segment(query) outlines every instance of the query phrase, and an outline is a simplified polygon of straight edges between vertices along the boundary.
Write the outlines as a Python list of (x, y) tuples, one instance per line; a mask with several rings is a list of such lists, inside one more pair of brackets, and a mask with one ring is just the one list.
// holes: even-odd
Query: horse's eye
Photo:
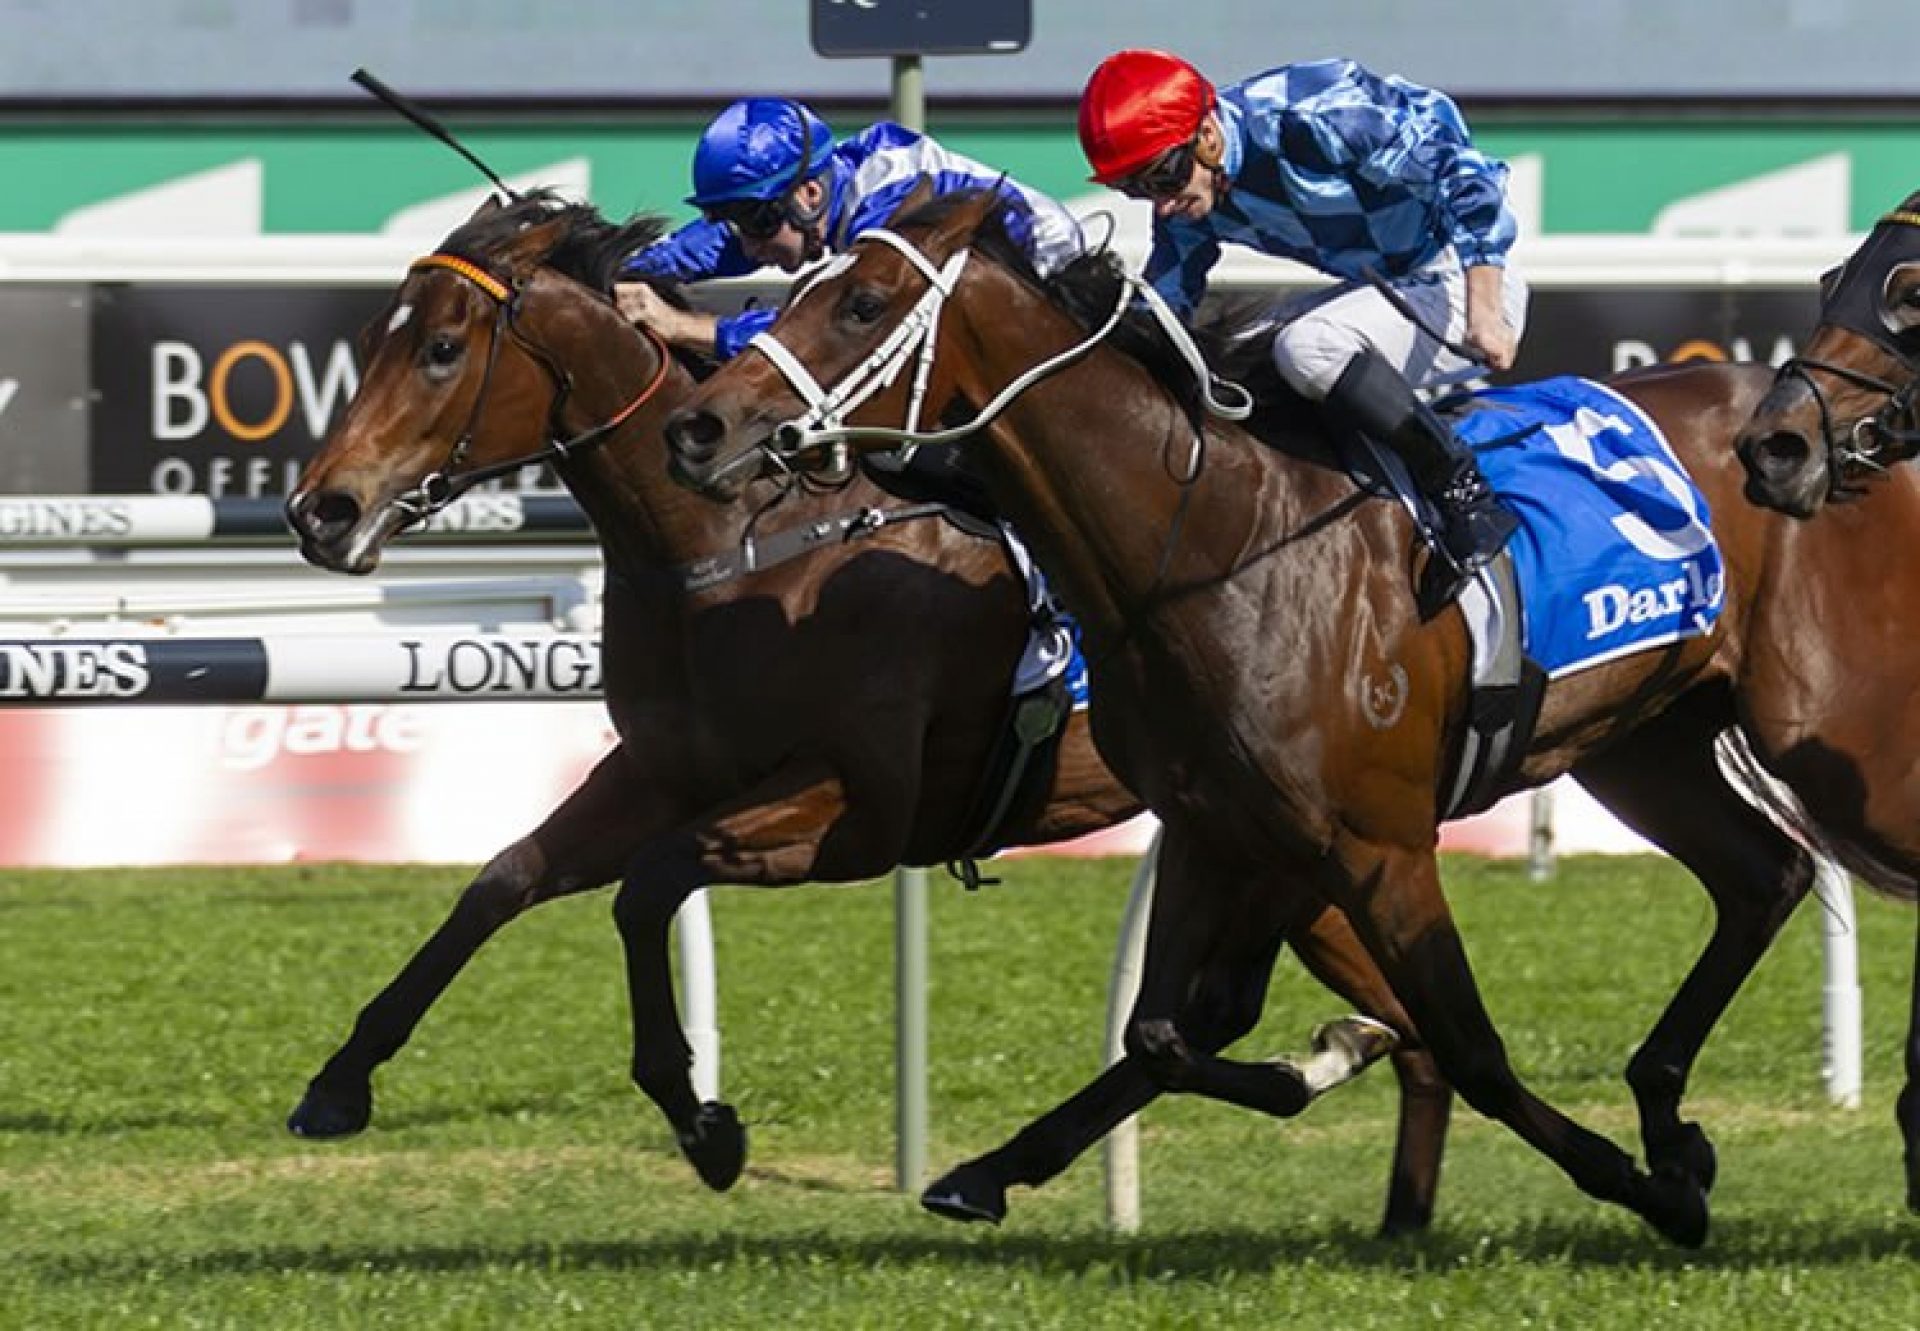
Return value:
[(460, 359), (463, 352), (462, 344), (448, 334), (435, 334), (427, 341), (423, 354), (424, 361), (429, 369), (442, 370), (449, 368)]
[(870, 324), (878, 320), (885, 311), (887, 304), (886, 299), (879, 293), (869, 290), (857, 290), (848, 299), (846, 309), (850, 318), (858, 323)]

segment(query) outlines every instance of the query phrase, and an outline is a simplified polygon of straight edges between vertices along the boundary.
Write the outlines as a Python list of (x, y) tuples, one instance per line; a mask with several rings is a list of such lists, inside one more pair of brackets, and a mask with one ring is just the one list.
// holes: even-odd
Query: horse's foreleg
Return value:
[(311, 1080), (302, 1099), (287, 1121), (288, 1130), (302, 1136), (328, 1138), (354, 1134), (368, 1125), (372, 1110), (371, 1075), (406, 1043), (424, 1015), (481, 946), (504, 925), (536, 904), (611, 882), (640, 837), (637, 782), (622, 751), (616, 748), (536, 831), (495, 855), (465, 890), (449, 915), (381, 992), (360, 1011), (349, 1036)]
[(1552, 1107), (1523, 1084), (1509, 1062), (1500, 1036), (1486, 1009), (1440, 886), (1433, 849), (1388, 847), (1349, 838), (1336, 844), (1334, 859), (1344, 870), (1328, 883), (1433, 1052), (1446, 1079), (1474, 1109), (1502, 1123), (1557, 1164), (1587, 1195), (1628, 1207), (1671, 1240), (1691, 1248), (1705, 1242), (1709, 1215), (1705, 1191), (1688, 1179), (1645, 1175), (1625, 1151)]
[(1622, 821), (1687, 867), (1705, 886), (1716, 904), (1715, 926), (1709, 942), (1627, 1068), (1627, 1079), (1637, 1102), (1648, 1165), (1657, 1173), (1678, 1173), (1710, 1191), (1717, 1173), (1713, 1147), (1698, 1125), (1681, 1119), (1680, 1106), (1694, 1062), (1710, 1033), (1814, 879), (1812, 857), (1744, 799), (1726, 782), (1712, 753), (1717, 719), (1677, 709), (1576, 767), (1573, 775)]
[(1016, 1185), (1036, 1187), (1048, 1182), (1119, 1124), (1158, 1097), (1160, 1091), (1136, 1059), (1122, 1058), (1067, 1100), (1029, 1124), (1003, 1145), (954, 1168), (923, 1190), (920, 1203), (930, 1211), (953, 1220), (1001, 1222), (1007, 1214), (1007, 1189)]
[(700, 1102), (691, 1082), (691, 1052), (684, 1033), (672, 982), (669, 954), (671, 920), (690, 893), (710, 883), (774, 886), (806, 882), (817, 875), (823, 837), (841, 821), (848, 804), (839, 778), (821, 766), (809, 765), (784, 771), (746, 795), (641, 849), (629, 866), (613, 906), (625, 954), (633, 1032), (632, 1078), (668, 1119), (680, 1147), (703, 1181), (716, 1190), (730, 1188), (745, 1164), (746, 1134), (731, 1106), (722, 1101)]
[(1162, 1091), (1200, 1095), (1280, 1117), (1295, 1116), (1311, 1102), (1313, 1091), (1299, 1067), (1290, 1061), (1246, 1062), (1219, 1058), (1216, 1053), (1254, 1028), (1262, 1010), (1274, 962), (1289, 926), (1302, 927), (1321, 909), (1319, 901), (1284, 890), (1261, 890), (1259, 873), (1227, 862), (1209, 848), (1205, 835), (1169, 820), (1165, 826), (1138, 993), (1122, 1039), (1125, 1050)]
[[(922, 1205), (952, 1219), (1000, 1222), (1006, 1216), (1006, 1190), (1015, 1185), (1037, 1187), (1051, 1180), (1120, 1123), (1159, 1096), (1160, 1089), (1138, 1058), (1123, 1057), (1071, 1098), (1034, 1121), (999, 1148), (955, 1167), (922, 1192)], [(1393, 1234), (1423, 1228), (1430, 1218), (1451, 1095), (1425, 1050), (1410, 1046), (1401, 1069), (1403, 1095), (1401, 1135), (1383, 1230)], [(1406, 1018), (1339, 912), (1324, 908), (1295, 942), (1310, 971), (1342, 996), (1381, 1020), (1402, 1024)], [(1355, 1077), (1387, 1048), (1393, 1035), (1360, 1022), (1332, 1022), (1316, 1034), (1314, 1054), (1293, 1062), (1308, 1101)], [(1181, 1023), (1189, 1045), (1210, 1056), (1258, 1020), (1257, 998), (1250, 1011), (1244, 1003), (1227, 1017), (1185, 1014)], [(1199, 988), (1224, 993), (1247, 990), (1248, 986), (1209, 982)]]

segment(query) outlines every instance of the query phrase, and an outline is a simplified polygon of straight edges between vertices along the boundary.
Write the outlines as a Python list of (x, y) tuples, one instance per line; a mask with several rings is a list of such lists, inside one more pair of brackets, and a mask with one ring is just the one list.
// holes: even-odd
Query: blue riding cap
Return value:
[(834, 143), (830, 129), (818, 116), (797, 101), (753, 97), (735, 102), (718, 115), (702, 134), (693, 156), (693, 193), (686, 202), (701, 209), (742, 199), (774, 199), (795, 184), (805, 158), (809, 176), (823, 170)]

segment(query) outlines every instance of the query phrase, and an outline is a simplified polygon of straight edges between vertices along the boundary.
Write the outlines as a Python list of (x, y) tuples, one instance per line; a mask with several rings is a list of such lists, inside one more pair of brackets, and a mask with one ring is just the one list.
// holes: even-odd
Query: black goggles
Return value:
[(1150, 200), (1170, 199), (1186, 188), (1191, 178), (1197, 152), (1197, 138), (1167, 151), (1139, 171), (1119, 182), (1117, 188), (1128, 197)]
[(741, 240), (762, 241), (772, 238), (788, 220), (788, 213), (783, 200), (742, 199), (723, 203), (706, 210), (706, 216), (711, 220), (729, 227)]

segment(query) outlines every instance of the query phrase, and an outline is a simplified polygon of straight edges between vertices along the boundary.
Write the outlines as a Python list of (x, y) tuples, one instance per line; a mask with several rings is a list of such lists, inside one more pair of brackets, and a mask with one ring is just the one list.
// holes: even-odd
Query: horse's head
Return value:
[(740, 355), (709, 380), (666, 423), (672, 473), (680, 482), (716, 500), (733, 499), (753, 477), (766, 472), (835, 465), (824, 431), (837, 445), (841, 428), (878, 422), (852, 440), (857, 448), (876, 449), (894, 446), (884, 426), (913, 430), (938, 419), (957, 391), (949, 358), (938, 354), (953, 338), (952, 321), (939, 319), (943, 304), (956, 291), (974, 236), (1005, 204), (992, 192), (948, 196), (927, 207), (932, 191), (923, 180), (896, 213), (897, 230), (865, 232), (850, 250), (802, 280), (776, 324), (752, 344), (758, 355)]
[[(572, 450), (596, 444), (645, 402), (667, 369), (665, 350), (638, 337), (604, 296), (620, 258), (660, 234), (663, 224), (651, 217), (616, 227), (585, 205), (568, 205), (543, 191), (503, 206), (491, 200), (451, 234), (436, 252), (414, 262), (386, 309), (361, 331), (358, 347), (362, 379), (349, 405), (303, 473), (286, 509), (305, 558), (321, 567), (355, 574), (371, 572), (393, 534), (433, 514), (471, 486), (535, 463), (563, 461)], [(617, 388), (587, 382), (585, 348), (621, 377)], [(592, 423), (586, 428), (565, 423), (575, 414)]]
[(1747, 493), (1754, 501), (1798, 517), (1810, 517), (1823, 502), (1854, 491), (1862, 477), (1920, 453), (1920, 193), (1880, 221), (1845, 266), (1822, 279), (1820, 323), (1800, 353), (1780, 366), (1773, 386), (1737, 438), (1736, 447), (1748, 474)]

